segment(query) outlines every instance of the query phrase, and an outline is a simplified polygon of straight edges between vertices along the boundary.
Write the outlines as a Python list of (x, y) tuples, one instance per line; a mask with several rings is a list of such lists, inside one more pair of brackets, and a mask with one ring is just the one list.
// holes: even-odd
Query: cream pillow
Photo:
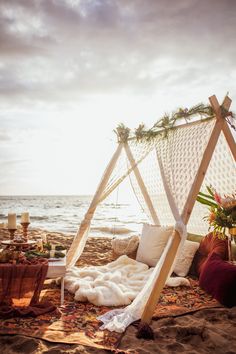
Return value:
[(196, 252), (200, 245), (198, 242), (197, 242), (186, 240), (183, 245), (183, 247), (177, 259), (173, 270), (176, 275), (183, 277), (187, 275), (191, 266), (194, 256)]
[(162, 254), (166, 244), (173, 231), (173, 226), (159, 226), (155, 225), (143, 224), (143, 228), (139, 245), (137, 252), (136, 260), (144, 263), (152, 267), (156, 265), (160, 258)]

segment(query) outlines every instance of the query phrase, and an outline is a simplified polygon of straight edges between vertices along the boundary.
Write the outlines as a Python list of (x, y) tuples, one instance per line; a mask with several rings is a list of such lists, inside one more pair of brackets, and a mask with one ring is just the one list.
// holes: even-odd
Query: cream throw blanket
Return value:
[[(84, 302), (88, 301), (98, 306), (116, 306), (127, 305), (131, 303), (141, 290), (145, 284), (153, 269), (149, 267), (145, 264), (132, 259), (125, 255), (122, 255), (116, 260), (104, 266), (91, 266), (82, 268), (74, 267), (69, 268), (65, 277), (65, 288), (71, 293), (75, 294), (75, 300)], [(190, 286), (188, 279), (177, 277), (175, 278), (169, 278), (166, 285), (171, 286), (177, 286), (181, 285)]]

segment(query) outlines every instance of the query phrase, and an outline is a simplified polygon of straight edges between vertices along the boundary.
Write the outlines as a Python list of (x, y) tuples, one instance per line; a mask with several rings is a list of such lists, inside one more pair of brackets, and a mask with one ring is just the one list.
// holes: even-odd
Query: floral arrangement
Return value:
[(210, 207), (210, 211), (209, 215), (205, 217), (209, 223), (209, 230), (213, 230), (214, 234), (221, 238), (226, 238), (226, 230), (236, 227), (236, 194), (228, 195), (221, 196), (220, 194), (216, 192), (212, 186), (206, 186), (208, 194), (199, 192), (197, 199), (197, 201)]

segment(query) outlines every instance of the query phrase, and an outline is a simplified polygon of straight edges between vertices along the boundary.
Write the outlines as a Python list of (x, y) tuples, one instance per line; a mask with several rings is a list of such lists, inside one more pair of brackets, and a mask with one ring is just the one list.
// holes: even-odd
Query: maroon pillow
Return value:
[(201, 239), (200, 245), (195, 255), (193, 262), (194, 269), (194, 273), (199, 277), (209, 254), (213, 253), (214, 252), (219, 255), (222, 260), (228, 260), (228, 245), (227, 240), (224, 240), (220, 239), (212, 233), (210, 233)]
[(223, 261), (219, 255), (213, 252), (208, 257), (202, 269), (199, 280), (199, 284), (201, 288), (211, 295), (218, 301), (223, 305), (227, 307), (232, 307), (236, 305), (236, 266), (225, 261)]

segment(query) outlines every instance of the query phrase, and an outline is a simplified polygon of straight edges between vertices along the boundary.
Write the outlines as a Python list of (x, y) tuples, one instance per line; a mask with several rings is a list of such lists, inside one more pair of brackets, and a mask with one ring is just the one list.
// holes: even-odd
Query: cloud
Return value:
[(9, 134), (5, 132), (0, 132), (0, 144), (3, 142), (7, 142), (11, 140), (11, 138)]
[(162, 86), (184, 83), (183, 79), (188, 78), (187, 85), (195, 84), (195, 76), (207, 76), (209, 68), (215, 67), (214, 74), (217, 82), (228, 75), (234, 64), (236, 49), (232, 44), (236, 34), (235, 20), (236, 2), (228, 0), (224, 1), (216, 0), (200, 1), (192, 0), (170, 1), (168, 8), (165, 1), (111, 1), (107, 0), (87, 1), (66, 1), (43, 0), (39, 1), (1, 1), (0, 38), (1, 57), (0, 76), (0, 96), (1, 102), (11, 103), (11, 96), (18, 97), (21, 102), (74, 100), (78, 101), (86, 95), (114, 92), (123, 92), (148, 95), (151, 91), (160, 90)]

